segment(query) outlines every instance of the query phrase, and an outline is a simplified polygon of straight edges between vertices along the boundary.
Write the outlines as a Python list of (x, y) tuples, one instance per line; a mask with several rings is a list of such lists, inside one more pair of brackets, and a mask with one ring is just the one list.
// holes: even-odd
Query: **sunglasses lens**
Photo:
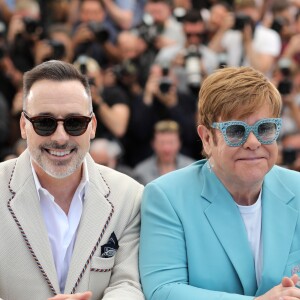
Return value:
[(267, 123), (263, 123), (258, 126), (258, 134), (260, 139), (262, 143), (265, 142), (269, 142), (274, 140), (276, 136), (277, 128), (276, 124), (272, 122), (265, 122)]
[(226, 134), (227, 138), (230, 143), (235, 144), (239, 143), (244, 137), (245, 133), (245, 127), (241, 125), (229, 125), (226, 130)]
[(36, 118), (33, 123), (34, 131), (35, 129), (36, 133), (42, 136), (48, 136), (52, 134), (55, 131), (56, 127), (56, 123), (55, 119), (48, 117), (38, 117), (40, 118)]
[(88, 123), (89, 123), (90, 119), (85, 117), (77, 116), (79, 117), (74, 116), (76, 117), (71, 117), (66, 119), (65, 122), (65, 129), (68, 134), (74, 136), (78, 136), (82, 134), (86, 131)]

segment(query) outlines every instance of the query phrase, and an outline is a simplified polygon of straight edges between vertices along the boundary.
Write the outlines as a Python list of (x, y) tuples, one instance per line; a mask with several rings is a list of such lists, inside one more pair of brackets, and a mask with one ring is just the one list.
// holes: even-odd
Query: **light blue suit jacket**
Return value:
[(300, 204), (300, 173), (288, 170), (275, 166), (265, 177), (262, 192), (262, 222), (263, 264), (261, 284), (257, 286), (253, 256), (248, 241), (244, 224), (238, 208), (232, 197), (212, 171), (208, 167), (206, 160), (202, 160), (182, 169), (163, 176), (147, 185), (144, 192), (142, 203), (142, 221), (140, 247), (140, 271), (143, 289), (147, 299), (156, 300), (237, 300), (252, 299), (256, 296), (263, 294), (280, 283), (283, 276), (290, 276), (295, 273), (300, 274), (300, 222), (299, 218)]

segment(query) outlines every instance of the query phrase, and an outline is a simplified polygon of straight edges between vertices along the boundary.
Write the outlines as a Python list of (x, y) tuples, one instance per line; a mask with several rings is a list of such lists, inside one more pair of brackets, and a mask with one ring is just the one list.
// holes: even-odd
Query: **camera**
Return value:
[(39, 26), (40, 28), (40, 22), (37, 20), (33, 19), (29, 17), (24, 17), (23, 20), (25, 27), (25, 31), (29, 34), (34, 34), (36, 31)]
[(198, 91), (200, 87), (202, 79), (201, 64), (201, 57), (202, 57), (201, 53), (196, 45), (192, 45), (187, 48), (187, 51), (185, 57), (185, 69), (187, 77), (187, 82), (189, 87), (193, 90)]
[(291, 71), (290, 66), (291, 68), (291, 63), (290, 59), (286, 58), (282, 58), (278, 61), (278, 65), (283, 78), (280, 82), (279, 80), (278, 86), (277, 88), (281, 95), (287, 95), (291, 93), (293, 87), (293, 83), (290, 77), (291, 75)]
[(51, 46), (52, 50), (52, 55), (51, 59), (55, 59), (57, 60), (62, 59), (65, 55), (65, 48), (64, 44), (56, 40), (48, 40), (47, 43)]
[(285, 165), (292, 165), (295, 161), (297, 157), (297, 153), (300, 151), (298, 149), (290, 148), (285, 148), (287, 149), (283, 149), (282, 154), (282, 158), (284, 166)]
[(117, 79), (121, 80), (125, 77), (134, 77), (136, 76), (138, 72), (137, 67), (133, 61), (131, 60), (126, 60), (121, 63), (122, 64), (115, 65), (112, 69), (114, 74), (116, 75)]
[(280, 94), (283, 95), (287, 95), (291, 93), (293, 85), (291, 80), (287, 78), (284, 78), (284, 79), (280, 81), (277, 88)]
[(173, 84), (171, 79), (169, 75), (169, 66), (165, 65), (163, 66), (162, 67), (162, 76), (159, 81), (159, 89), (162, 94), (165, 94), (169, 92), (172, 85)]
[(82, 55), (78, 57), (79, 67), (80, 73), (86, 76), (87, 76), (88, 82), (90, 86), (92, 86), (90, 85), (96, 86), (95, 78), (93, 77), (88, 76), (88, 69), (87, 65), (88, 57), (84, 55)]
[(4, 58), (5, 57), (7, 53), (6, 49), (4, 45), (0, 45), (0, 60)]
[(143, 39), (148, 45), (153, 45), (157, 36), (163, 31), (163, 25), (161, 24), (155, 24), (154, 20), (150, 14), (144, 14), (142, 21), (142, 23), (138, 26), (137, 26), (135, 30), (137, 35)]
[(286, 20), (284, 18), (280, 17), (275, 17), (277, 18), (274, 18), (273, 22), (270, 28), (277, 32), (279, 34), (280, 34), (283, 28), (286, 24)]
[(232, 29), (234, 30), (238, 30), (242, 31), (247, 24), (250, 24), (253, 28), (253, 22), (250, 16), (242, 14), (236, 14), (235, 17), (234, 25)]
[(173, 12), (173, 16), (175, 17), (178, 22), (183, 22), (184, 19), (187, 13), (187, 10), (185, 8), (181, 7), (178, 7), (174, 8)]
[(88, 24), (88, 28), (92, 31), (95, 36), (96, 41), (97, 41), (100, 43), (104, 43), (108, 41), (110, 37), (110, 36), (108, 29), (102, 24), (104, 23), (96, 22), (89, 22)]
[(6, 27), (5, 23), (0, 21), (0, 38), (1, 38), (5, 37), (6, 31)]

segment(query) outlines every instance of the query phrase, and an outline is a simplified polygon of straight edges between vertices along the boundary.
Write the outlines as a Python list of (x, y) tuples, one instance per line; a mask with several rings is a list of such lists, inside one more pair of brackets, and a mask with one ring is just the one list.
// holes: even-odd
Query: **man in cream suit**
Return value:
[(0, 297), (4, 300), (34, 299), (81, 300), (95, 299), (120, 300), (144, 299), (140, 286), (137, 262), (140, 217), (139, 213), (140, 199), (143, 187), (127, 176), (103, 166), (97, 165), (88, 154), (90, 139), (95, 138), (96, 120), (92, 110), (92, 103), (88, 81), (72, 65), (58, 61), (49, 61), (38, 66), (24, 75), (24, 92), (23, 111), (20, 121), (22, 138), (27, 139), (28, 148), (20, 157), (0, 164), (0, 222)]

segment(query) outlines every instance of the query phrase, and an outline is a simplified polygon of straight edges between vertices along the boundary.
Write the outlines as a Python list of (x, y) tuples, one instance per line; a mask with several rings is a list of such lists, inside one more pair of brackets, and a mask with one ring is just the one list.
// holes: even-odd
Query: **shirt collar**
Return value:
[[(88, 186), (89, 182), (89, 177), (86, 159), (86, 157), (83, 161), (83, 168), (82, 177), (80, 182), (76, 190), (76, 193), (79, 193), (81, 199), (83, 200), (84, 198), (85, 191)], [(35, 184), (35, 185), (39, 199), (40, 201), (40, 193), (49, 193), (46, 189), (42, 187), (39, 180), (35, 170), (32, 163), (32, 159), (30, 159), (30, 162), (34, 180)]]

